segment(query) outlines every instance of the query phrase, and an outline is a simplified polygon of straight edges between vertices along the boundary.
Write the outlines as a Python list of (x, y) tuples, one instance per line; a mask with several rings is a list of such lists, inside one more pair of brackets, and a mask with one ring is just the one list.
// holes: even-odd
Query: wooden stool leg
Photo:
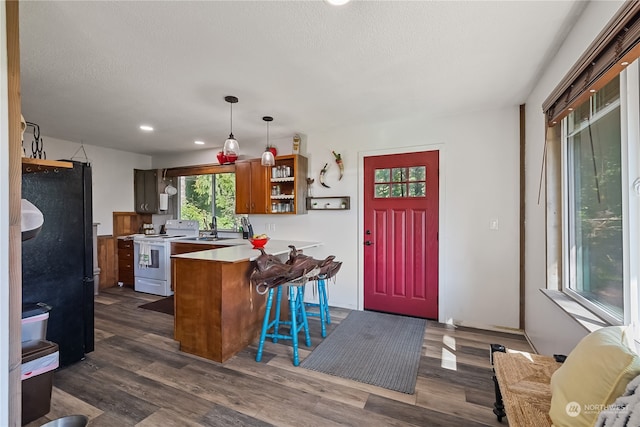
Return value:
[(263, 324), (260, 337), (259, 342), (258, 350), (256, 354), (256, 361), (260, 362), (262, 357), (263, 349), (264, 344), (267, 332), (269, 328), (269, 320), (273, 298), (273, 287), (268, 292), (265, 313), (263, 321)]
[(305, 337), (305, 343), (307, 347), (311, 347), (311, 340), (309, 332), (308, 321), (305, 308), (304, 301), (304, 287), (299, 286), (297, 290), (298, 296), (297, 300), (301, 315), (302, 321), (302, 325), (300, 326), (304, 329)]
[(292, 341), (293, 351), (293, 365), (298, 367), (299, 363), (298, 344), (297, 313), (297, 308), (296, 288), (293, 286), (289, 286), (289, 300), (290, 314), (291, 330), (290, 332)]
[(324, 279), (317, 279), (318, 300), (319, 304), (318, 303), (319, 314), (321, 325), (321, 335), (323, 338), (326, 337), (326, 327), (327, 319), (325, 306), (326, 300), (325, 296), (326, 296), (325, 288), (324, 283)]
[(326, 323), (331, 325), (331, 321), (328, 301), (327, 288), (325, 279), (322, 279), (322, 286), (323, 290), (322, 291), (323, 303), (325, 310), (325, 315)]
[(282, 286), (277, 286), (276, 303), (276, 307), (273, 325), (274, 330), (273, 331), (272, 342), (277, 343), (278, 339), (278, 333), (280, 321), (281, 309), (282, 290)]

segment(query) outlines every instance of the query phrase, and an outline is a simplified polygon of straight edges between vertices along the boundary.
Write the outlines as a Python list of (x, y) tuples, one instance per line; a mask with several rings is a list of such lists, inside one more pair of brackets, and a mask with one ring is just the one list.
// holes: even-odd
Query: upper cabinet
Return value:
[(307, 189), (306, 179), (308, 171), (308, 161), (306, 157), (299, 155), (276, 156), (276, 167), (262, 167), (260, 159), (255, 159), (236, 162), (236, 214), (306, 214), (306, 207), (305, 200)]
[(307, 213), (305, 200), (307, 192), (307, 185), (306, 180), (308, 173), (308, 162), (307, 158), (301, 155), (286, 155), (276, 157), (276, 164), (273, 168), (269, 168), (270, 180), (269, 201), (270, 199), (270, 212), (274, 214), (303, 214)]
[(157, 213), (159, 208), (158, 177), (158, 170), (144, 170), (134, 169), (134, 189), (135, 211), (138, 213)]
[(236, 214), (265, 214), (269, 213), (269, 205), (268, 192), (270, 168), (262, 167), (260, 158), (244, 161), (237, 161), (235, 164), (236, 178)]

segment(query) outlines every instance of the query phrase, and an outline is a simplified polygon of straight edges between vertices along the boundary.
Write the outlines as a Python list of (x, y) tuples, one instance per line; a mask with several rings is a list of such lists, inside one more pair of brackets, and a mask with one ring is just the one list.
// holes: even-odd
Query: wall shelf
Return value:
[(58, 169), (73, 168), (73, 163), (64, 161), (58, 161), (42, 159), (37, 159), (22, 157), (22, 173), (27, 173), (50, 172), (50, 171), (54, 172), (58, 170)]
[(334, 196), (332, 197), (307, 197), (306, 200), (307, 210), (350, 210), (350, 196)]

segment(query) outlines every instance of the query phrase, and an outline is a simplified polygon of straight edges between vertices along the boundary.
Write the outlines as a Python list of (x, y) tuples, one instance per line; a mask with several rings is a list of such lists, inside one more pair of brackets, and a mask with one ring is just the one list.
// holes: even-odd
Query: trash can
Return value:
[(40, 303), (25, 303), (22, 307), (21, 334), (21, 339), (22, 343), (30, 341), (35, 341), (46, 340), (47, 328), (49, 313), (52, 308), (47, 304), (39, 302)]
[(47, 414), (50, 410), (53, 379), (53, 372), (59, 365), (59, 357), (58, 344), (45, 340), (31, 341), (22, 344), (22, 364), (21, 368), (22, 390), (22, 426)]

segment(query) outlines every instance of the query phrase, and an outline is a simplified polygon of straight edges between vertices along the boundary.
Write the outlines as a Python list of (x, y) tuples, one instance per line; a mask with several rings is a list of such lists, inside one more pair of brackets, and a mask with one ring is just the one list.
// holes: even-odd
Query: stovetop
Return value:
[(168, 220), (165, 225), (166, 234), (139, 234), (133, 235), (133, 239), (139, 241), (153, 242), (168, 241), (185, 238), (186, 237), (197, 237), (199, 234), (199, 225), (197, 221), (191, 220)]

